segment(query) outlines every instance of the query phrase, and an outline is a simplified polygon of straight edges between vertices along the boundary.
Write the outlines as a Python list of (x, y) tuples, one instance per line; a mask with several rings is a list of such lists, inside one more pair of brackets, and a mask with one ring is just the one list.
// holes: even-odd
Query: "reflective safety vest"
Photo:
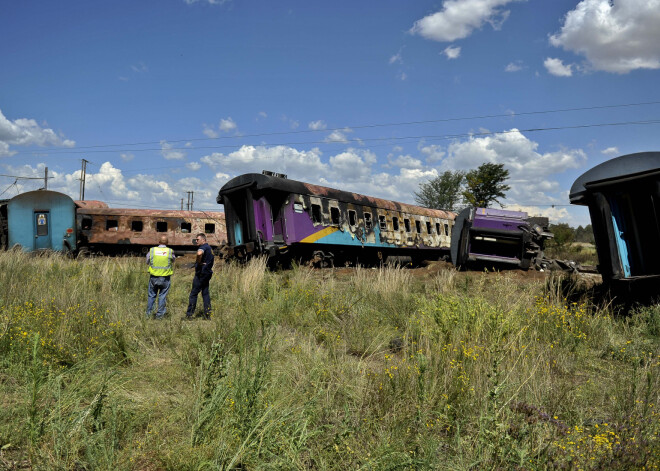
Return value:
[(172, 249), (165, 247), (153, 247), (150, 249), (149, 272), (152, 276), (171, 276), (173, 273), (173, 268), (171, 256), (172, 256)]

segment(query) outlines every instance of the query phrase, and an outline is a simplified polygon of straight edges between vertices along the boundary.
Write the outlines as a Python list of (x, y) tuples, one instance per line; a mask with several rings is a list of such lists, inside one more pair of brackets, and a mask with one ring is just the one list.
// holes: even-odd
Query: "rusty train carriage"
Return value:
[(402, 262), (436, 258), (448, 254), (454, 213), (429, 209), (292, 180), (267, 174), (245, 174), (232, 179), (220, 190), (217, 201), (225, 206), (230, 251), (239, 256), (255, 253), (266, 253), (273, 259), (323, 259), (331, 263), (389, 261)]
[(148, 248), (158, 244), (159, 237), (164, 234), (170, 239), (168, 245), (180, 252), (184, 251), (195, 250), (194, 236), (198, 233), (206, 233), (208, 244), (215, 248), (226, 244), (226, 231), (224, 214), (219, 212), (163, 210), (129, 209), (108, 208), (105, 203), (93, 201), (75, 201), (78, 208), (76, 213), (79, 243), (80, 246), (107, 253), (128, 252), (146, 252)]

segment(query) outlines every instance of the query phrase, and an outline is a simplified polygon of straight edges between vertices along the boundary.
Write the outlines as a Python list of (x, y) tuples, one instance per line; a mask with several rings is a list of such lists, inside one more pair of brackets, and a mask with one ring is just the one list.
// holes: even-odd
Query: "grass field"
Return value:
[(312, 270), (301, 267), (278, 273), (267, 272), (264, 262), (256, 259), (246, 266), (219, 266), (211, 284), (214, 315), (210, 321), (182, 322), (193, 271), (177, 269), (169, 296), (168, 319), (145, 320), (147, 276), (142, 258), (96, 258), (81, 260), (7, 252), (0, 253), (0, 469), (79, 470), (119, 470), (312, 469), (316, 470), (475, 469), (620, 469), (660, 469), (660, 307), (641, 308), (625, 318), (588, 299), (572, 303), (562, 297), (558, 278), (542, 280), (513, 273), (460, 273), (451, 269), (433, 270), (368, 269)]

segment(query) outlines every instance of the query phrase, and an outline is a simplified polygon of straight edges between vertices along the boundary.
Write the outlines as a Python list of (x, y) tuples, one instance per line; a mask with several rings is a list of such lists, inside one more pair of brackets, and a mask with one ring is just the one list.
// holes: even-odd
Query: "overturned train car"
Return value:
[(232, 179), (220, 189), (217, 202), (224, 205), (226, 221), (229, 255), (244, 257), (254, 254), (267, 254), (272, 263), (294, 260), (310, 260), (321, 266), (330, 266), (347, 262), (369, 264), (380, 263), (406, 263), (439, 258), (449, 254), (450, 237), (455, 213), (429, 209), (287, 179), (286, 176), (264, 172), (266, 174), (244, 174)]
[(492, 265), (516, 268), (526, 270), (531, 267), (540, 268), (542, 263), (545, 241), (554, 236), (548, 230), (548, 218), (529, 218), (526, 212), (489, 208), (478, 208), (470, 207), (461, 211), (456, 218), (452, 235), (451, 248), (451, 261), (457, 267)]
[(571, 203), (588, 206), (593, 229), (599, 262), (598, 269), (611, 292), (622, 300), (646, 301), (660, 298), (660, 152), (644, 152), (621, 156), (605, 162), (584, 173), (574, 182), (569, 195)]

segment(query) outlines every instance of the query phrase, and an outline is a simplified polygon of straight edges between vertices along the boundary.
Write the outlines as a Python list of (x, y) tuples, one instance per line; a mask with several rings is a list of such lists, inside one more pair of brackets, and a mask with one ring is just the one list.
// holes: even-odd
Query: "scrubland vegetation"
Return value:
[(165, 321), (145, 320), (147, 275), (141, 258), (97, 258), (81, 260), (7, 252), (0, 255), (0, 469), (114, 470), (311, 469), (321, 470), (458, 469), (658, 469), (660, 465), (660, 306), (651, 306), (622, 317), (598, 300), (566, 301), (555, 278), (539, 281), (513, 273), (459, 273), (453, 270), (394, 269), (312, 270), (301, 267), (278, 273), (268, 272), (263, 261), (255, 260), (245, 267), (230, 265), (218, 268), (211, 284), (215, 316), (209, 321), (182, 322), (193, 271), (185, 268), (175, 272)]

